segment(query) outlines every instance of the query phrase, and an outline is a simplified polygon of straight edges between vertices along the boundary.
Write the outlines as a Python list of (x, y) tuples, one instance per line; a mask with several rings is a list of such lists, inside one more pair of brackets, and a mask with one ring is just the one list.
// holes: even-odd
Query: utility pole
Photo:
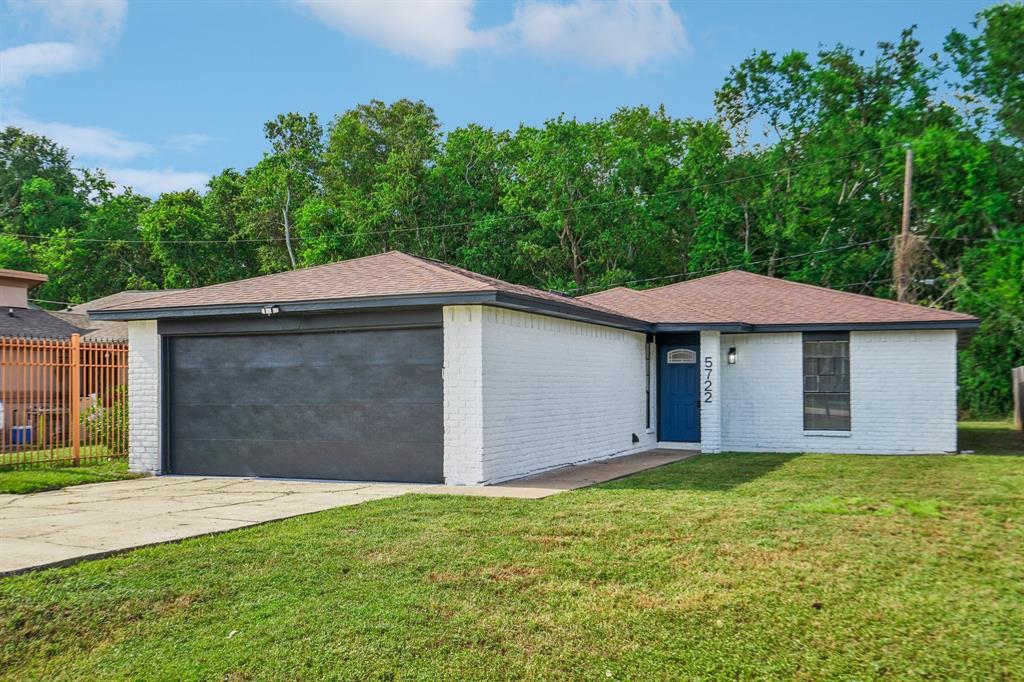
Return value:
[(896, 288), (897, 300), (903, 302), (910, 302), (911, 295), (912, 259), (913, 248), (911, 244), (910, 224), (911, 210), (913, 164), (913, 153), (909, 145), (906, 150), (904, 184), (901, 231), (895, 242), (893, 266), (894, 272), (893, 276)]

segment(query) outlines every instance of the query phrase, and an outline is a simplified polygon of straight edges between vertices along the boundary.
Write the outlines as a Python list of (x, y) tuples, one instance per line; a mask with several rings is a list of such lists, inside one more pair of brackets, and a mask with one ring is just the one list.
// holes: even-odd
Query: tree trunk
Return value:
[(563, 216), (562, 230), (560, 236), (560, 241), (564, 247), (568, 245), (570, 252), (572, 276), (577, 287), (582, 288), (585, 281), (585, 275), (583, 269), (583, 260), (580, 248), (580, 240), (573, 235), (571, 228), (570, 214), (567, 210)]
[(289, 213), (290, 203), (290, 187), (286, 184), (286, 200), (285, 205), (282, 211), (286, 248), (292, 269), (296, 269), (296, 262), (291, 243), (291, 233)]

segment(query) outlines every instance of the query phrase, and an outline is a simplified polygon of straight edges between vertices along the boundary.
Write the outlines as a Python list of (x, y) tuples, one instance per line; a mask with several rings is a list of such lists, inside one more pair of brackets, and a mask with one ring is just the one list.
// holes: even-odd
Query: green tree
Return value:
[(424, 103), (402, 99), (389, 105), (377, 100), (356, 107), (336, 117), (330, 125), (324, 158), (323, 177), (325, 192), (336, 218), (331, 224), (346, 233), (351, 253), (372, 253), (399, 248), (429, 255), (434, 232), (418, 229), (433, 224), (430, 208), (428, 177), (437, 157), (440, 141), (440, 125), (433, 110)]
[(238, 203), (241, 208), (241, 235), (246, 238), (264, 241), (256, 248), (262, 272), (273, 272), (297, 267), (296, 248), (293, 243), (295, 216), (305, 201), (319, 193), (319, 169), (321, 161), (323, 131), (315, 114), (304, 116), (290, 112), (266, 123), (265, 133), (272, 150), (253, 168), (247, 171), (242, 180)]
[(9, 126), (0, 131), (0, 228), (8, 232), (19, 233), (22, 227), (20, 205), (22, 188), (25, 183), (36, 178), (47, 180), (54, 193), (64, 195), (73, 193), (78, 185), (78, 180), (71, 167), (71, 157), (66, 150), (47, 138), (26, 132), (16, 127)]
[(970, 90), (962, 96), (983, 117), (991, 112), (1009, 135), (1024, 142), (1024, 46), (1024, 5), (1017, 3), (1002, 3), (981, 11), (972, 25), (981, 32), (976, 36), (970, 37), (954, 29), (946, 39), (945, 47), (952, 57), (958, 72)]
[(230, 235), (220, 232), (208, 214), (202, 197), (194, 189), (164, 194), (140, 215), (139, 221), (142, 235), (154, 259), (160, 266), (162, 288), (183, 288), (203, 286), (231, 279), (234, 272)]

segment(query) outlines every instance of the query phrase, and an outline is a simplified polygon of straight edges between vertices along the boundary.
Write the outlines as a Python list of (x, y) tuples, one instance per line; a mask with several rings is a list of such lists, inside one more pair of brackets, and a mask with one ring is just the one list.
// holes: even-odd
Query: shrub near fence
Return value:
[(127, 456), (127, 343), (82, 340), (78, 334), (68, 339), (0, 338), (0, 468), (47, 464), (74, 465), (104, 461)]

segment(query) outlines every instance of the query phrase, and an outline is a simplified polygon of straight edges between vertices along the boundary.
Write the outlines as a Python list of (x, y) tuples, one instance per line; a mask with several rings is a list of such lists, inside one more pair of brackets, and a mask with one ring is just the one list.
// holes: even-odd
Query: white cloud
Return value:
[(350, 35), (358, 36), (390, 51), (412, 57), (433, 66), (450, 65), (461, 52), (492, 44), (496, 37), (493, 32), (473, 30), (470, 25), (473, 17), (474, 0), (446, 0), (435, 2), (411, 0), (395, 0), (387, 3), (374, 0), (349, 0), (341, 2), (332, 2), (321, 0), (295, 0), (298, 4), (307, 7), (318, 20)]
[(211, 178), (211, 174), (204, 172), (186, 172), (169, 169), (159, 169), (119, 168), (115, 167), (104, 169), (106, 176), (118, 185), (131, 187), (136, 193), (154, 197), (166, 192), (179, 191), (189, 189), (204, 190), (206, 185)]
[(61, 42), (40, 42), (17, 46), (0, 51), (0, 86), (20, 85), (30, 76), (47, 76), (79, 70), (89, 58), (79, 47), (71, 43)]
[(18, 13), (41, 12), (48, 30), (67, 36), (71, 40), (35, 42), (11, 47), (0, 51), (0, 87), (19, 86), (31, 77), (48, 76), (76, 71), (91, 67), (98, 62), (105, 47), (118, 38), (123, 24), (126, 5), (125, 0), (23, 0), (9, 4)]
[(578, 61), (597, 67), (619, 68), (631, 73), (650, 61), (676, 55), (689, 47), (688, 39), (680, 17), (665, 0), (655, 1), (621, 0), (617, 2), (596, 2), (581, 0), (566, 4), (530, 0), (518, 5), (512, 27), (522, 47), (532, 53)]
[[(125, 163), (155, 154), (158, 148), (153, 145), (132, 139), (118, 131), (101, 127), (76, 126), (58, 122), (46, 122), (36, 121), (15, 112), (0, 119), (0, 127), (11, 125), (49, 138), (68, 149), (75, 158), (75, 165), (84, 167), (105, 166), (107, 162)], [(179, 171), (172, 168), (148, 169), (119, 165), (103, 168), (106, 174), (117, 186), (130, 186), (138, 193), (154, 197), (164, 192), (193, 188), (202, 191), (211, 177), (210, 173), (199, 171)], [(172, 140), (178, 144), (177, 149), (203, 143), (212, 138), (198, 133), (168, 137), (163, 146), (170, 147)]]
[(49, 138), (66, 148), (77, 158), (99, 161), (127, 161), (154, 153), (152, 145), (131, 139), (118, 131), (101, 127), (76, 126), (58, 122), (46, 122), (33, 120), (16, 113), (2, 119), (3, 126), (11, 125)]
[(574, 0), (568, 3), (549, 0), (522, 0), (517, 6), (513, 20), (506, 25), (474, 30), (475, 0), (438, 0), (433, 2), (410, 0), (383, 2), (368, 0), (293, 0), (306, 8), (320, 21), (349, 35), (361, 37), (389, 51), (414, 58), (431, 66), (451, 65), (462, 53), (492, 49), (510, 50), (632, 72), (650, 61), (676, 55), (687, 49), (689, 44), (681, 18), (665, 0), (610, 0), (606, 2), (591, 0)]

